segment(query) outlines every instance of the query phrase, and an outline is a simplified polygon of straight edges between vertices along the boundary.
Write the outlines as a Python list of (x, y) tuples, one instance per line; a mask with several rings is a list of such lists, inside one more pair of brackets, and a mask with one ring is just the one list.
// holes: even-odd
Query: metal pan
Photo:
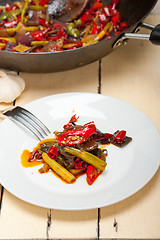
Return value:
[[(160, 25), (155, 27), (148, 24), (142, 23), (142, 21), (150, 12), (153, 8), (157, 2), (157, 0), (133, 0), (135, 1), (127, 0), (120, 0), (118, 9), (124, 19), (128, 24), (129, 28), (121, 34), (113, 37), (111, 39), (103, 40), (98, 43), (88, 46), (66, 51), (59, 52), (41, 53), (22, 53), (14, 52), (0, 51), (0, 67), (18, 71), (23, 72), (42, 73), (52, 72), (63, 71), (80, 67), (88, 64), (98, 60), (102, 58), (110, 53), (115, 49), (125, 43), (128, 38), (148, 39), (154, 44), (160, 44)], [(139, 34), (135, 33), (139, 27), (145, 27), (153, 31), (149, 35), (143, 34)], [(6, 4), (6, 0), (0, 0), (0, 5), (4, 5)], [(104, 4), (107, 4), (111, 1), (103, 0)], [(9, 0), (8, 2), (13, 2), (13, 0)]]

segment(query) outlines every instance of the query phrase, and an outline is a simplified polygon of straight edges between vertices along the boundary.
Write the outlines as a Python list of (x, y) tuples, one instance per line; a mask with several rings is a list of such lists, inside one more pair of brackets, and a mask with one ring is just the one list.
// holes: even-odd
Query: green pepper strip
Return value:
[(3, 20), (7, 19), (8, 16), (6, 12), (5, 14), (4, 14), (0, 16), (0, 20)]
[(68, 34), (73, 37), (78, 38), (80, 37), (80, 33), (78, 29), (76, 28), (74, 23), (72, 21), (67, 27)]
[(88, 152), (81, 150), (71, 147), (64, 147), (64, 150), (69, 153), (80, 158), (86, 162), (92, 165), (96, 168), (100, 170), (104, 171), (107, 164), (102, 160), (94, 155)]
[(29, 0), (25, 0), (25, 4), (22, 10), (21, 17), (21, 22), (25, 21), (24, 20), (24, 17), (26, 12), (28, 8)]

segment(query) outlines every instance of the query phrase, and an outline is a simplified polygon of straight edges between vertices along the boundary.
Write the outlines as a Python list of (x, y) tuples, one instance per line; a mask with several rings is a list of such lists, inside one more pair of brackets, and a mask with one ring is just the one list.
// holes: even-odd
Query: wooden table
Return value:
[[(154, 177), (145, 187), (129, 198), (116, 204), (98, 209), (83, 211), (63, 211), (47, 209), (31, 205), (20, 200), (11, 194), (1, 186), (0, 231), (0, 239), (126, 239), (160, 239), (160, 171), (158, 170)], [(21, 96), (11, 104), (23, 105), (31, 101), (48, 95), (67, 92), (87, 92), (100, 93), (121, 99), (135, 106), (144, 112), (154, 123), (160, 131), (160, 48), (146, 41), (130, 40), (127, 45), (118, 49), (110, 55), (101, 60), (81, 68), (64, 72), (45, 74), (37, 74), (19, 73), (25, 80), (26, 86), (25, 90)], [(152, 15), (145, 21), (157, 25), (160, 21), (160, 16)], [(4, 109), (9, 104), (0, 104), (0, 109)]]

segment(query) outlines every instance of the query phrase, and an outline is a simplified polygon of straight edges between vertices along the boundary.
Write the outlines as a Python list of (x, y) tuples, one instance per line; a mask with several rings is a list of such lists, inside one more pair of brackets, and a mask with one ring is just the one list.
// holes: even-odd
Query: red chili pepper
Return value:
[(9, 41), (2, 39), (0, 39), (0, 43), (7, 43)]
[(63, 30), (65, 29), (60, 29), (56, 36), (54, 37), (49, 37), (48, 40), (56, 41), (57, 40), (63, 37), (64, 37), (65, 40), (67, 37), (67, 35), (65, 31)]
[(12, 9), (13, 11), (17, 9), (18, 7), (15, 5), (14, 5), (10, 8), (10, 12)]
[(83, 23), (85, 23), (89, 21), (90, 23), (93, 19), (94, 14), (95, 16), (95, 12), (91, 10), (86, 10), (82, 15), (80, 18)]
[(123, 142), (126, 135), (126, 131), (124, 130), (120, 131), (119, 131), (113, 139), (112, 141), (114, 142), (121, 143)]
[(98, 171), (94, 166), (90, 165), (89, 164), (86, 171), (87, 179), (87, 183), (90, 185), (92, 185), (97, 178), (100, 174), (100, 172), (98, 172)]
[(5, 7), (6, 12), (7, 11), (10, 11), (11, 6), (8, 2)]
[(6, 46), (5, 44), (4, 46), (0, 47), (0, 50), (4, 50)]
[(112, 0), (110, 4), (111, 9), (116, 9), (117, 6), (119, 2), (119, 0)]
[(99, 12), (98, 15), (100, 22), (104, 24), (105, 23), (107, 22), (106, 14), (101, 12)]
[(47, 40), (42, 37), (45, 37), (46, 33), (50, 30), (47, 28), (47, 29), (40, 31), (32, 31), (31, 34), (34, 40), (38, 40), (40, 41)]
[(57, 29), (62, 28), (66, 29), (66, 25), (62, 23), (57, 23), (59, 22), (53, 24), (53, 29)]
[(71, 126), (73, 126), (73, 123), (77, 122), (77, 121), (79, 117), (76, 117), (76, 114), (74, 114), (69, 121), (67, 125), (66, 123), (63, 127), (65, 129)]
[(37, 149), (32, 152), (30, 157), (28, 161), (29, 161), (29, 162), (34, 160), (35, 158), (36, 160), (36, 155), (38, 154), (38, 150)]
[(128, 28), (128, 24), (125, 22), (121, 22), (119, 23), (120, 27), (121, 30), (126, 30)]
[(103, 4), (99, 2), (95, 2), (91, 8), (91, 10), (95, 10), (93, 11), (98, 10), (101, 8), (102, 8), (102, 6)]
[(39, 24), (48, 28), (49, 28), (49, 25), (46, 24), (46, 20), (41, 18), (39, 20)]
[(79, 158), (77, 158), (74, 162), (74, 168), (77, 169), (81, 169), (85, 170), (87, 167), (87, 163), (82, 160)]
[(120, 23), (121, 19), (121, 15), (118, 11), (116, 14), (116, 15), (111, 18), (112, 21), (114, 26), (115, 26)]
[(91, 121), (91, 122), (84, 124), (84, 127), (96, 128), (94, 121)]
[(20, 16), (15, 19), (4, 23), (4, 26), (7, 28), (11, 28), (17, 25), (21, 20), (21, 16)]
[(50, 0), (40, 0), (39, 5), (42, 6), (46, 5)]
[(96, 128), (94, 127), (87, 127), (83, 128), (74, 130), (70, 130), (63, 133), (58, 137), (58, 141), (59, 145), (67, 146), (71, 146), (73, 145), (82, 143), (86, 141), (88, 137), (89, 138), (96, 130)]
[(97, 23), (93, 22), (93, 26), (91, 32), (91, 34), (97, 34), (98, 33), (98, 29), (96, 24)]
[(51, 146), (48, 151), (48, 153), (47, 153), (50, 158), (56, 160), (57, 160), (59, 154), (57, 148), (55, 146)]

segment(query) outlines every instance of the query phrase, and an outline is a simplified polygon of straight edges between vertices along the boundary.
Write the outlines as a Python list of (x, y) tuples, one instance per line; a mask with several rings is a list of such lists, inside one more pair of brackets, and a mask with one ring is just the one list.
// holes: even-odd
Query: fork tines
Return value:
[(13, 108), (10, 110), (4, 112), (3, 114), (9, 117), (13, 120), (21, 124), (25, 127), (29, 129), (39, 140), (41, 140), (46, 137), (49, 133), (51, 133), (50, 131), (37, 117), (27, 110), (21, 107), (17, 106), (18, 107)]

